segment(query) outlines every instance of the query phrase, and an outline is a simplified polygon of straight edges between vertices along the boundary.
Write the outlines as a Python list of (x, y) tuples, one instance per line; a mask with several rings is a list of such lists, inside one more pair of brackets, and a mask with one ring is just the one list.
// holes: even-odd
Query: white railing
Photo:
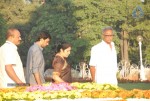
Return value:
[(76, 78), (84, 78), (82, 79), (86, 78), (90, 78), (91, 74), (90, 75), (90, 70), (88, 64), (87, 64), (84, 62), (80, 62), (79, 64), (74, 67), (76, 68), (72, 70), (72, 76)]
[[(137, 79), (141, 79), (139, 78), (140, 72), (140, 65), (138, 64), (129, 64), (131, 63), (124, 61), (122, 61), (118, 63), (118, 76), (116, 77), (123, 79), (131, 79), (133, 78), (137, 80)], [(87, 78), (91, 78), (90, 70), (88, 64), (84, 63), (85, 62), (80, 62), (79, 64), (74, 67), (76, 68), (72, 70), (72, 76), (76, 78), (84, 78), (82, 79)], [(144, 62), (144, 68), (145, 76), (146, 76), (149, 81), (150, 79), (150, 65), (146, 64), (146, 62)]]
[[(124, 61), (122, 61), (118, 63), (118, 78), (125, 79), (133, 79), (133, 78), (137, 80), (141, 79), (140, 78), (139, 76), (140, 74), (140, 65), (134, 64), (129, 64), (131, 63)], [(143, 66), (144, 64), (144, 69), (145, 75), (148, 81), (149, 79), (150, 81), (150, 75), (149, 77), (150, 73), (150, 65), (148, 65), (145, 61), (144, 63)]]
[[(134, 78), (135, 79), (136, 77), (136, 80), (141, 78), (139, 78), (140, 70), (140, 65), (135, 64), (131, 64), (128, 62), (122, 61), (118, 63), (118, 72), (117, 77), (120, 79), (130, 79)], [(91, 78), (90, 69), (89, 70), (89, 65), (83, 62), (80, 62), (80, 63), (73, 68), (72, 67), (71, 73), (72, 71), (72, 77), (75, 78), (83, 78), (81, 79)], [(148, 81), (149, 79), (150, 81), (150, 65), (148, 65), (145, 61), (144, 64), (144, 69), (145, 75)], [(53, 76), (52, 75), (52, 73), (53, 69), (50, 69), (46, 71), (45, 72), (44, 76), (49, 77)]]

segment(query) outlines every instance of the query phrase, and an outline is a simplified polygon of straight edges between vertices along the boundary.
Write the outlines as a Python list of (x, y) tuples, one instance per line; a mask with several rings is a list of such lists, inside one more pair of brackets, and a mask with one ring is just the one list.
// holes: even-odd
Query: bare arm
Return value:
[[(44, 62), (41, 52), (42, 51), (36, 50), (29, 50), (28, 57), (30, 59), (27, 59), (31, 61), (29, 61), (29, 65), (32, 61), (32, 66), (30, 68), (31, 70), (37, 85), (42, 85), (43, 84), (42, 79), (40, 72), (40, 70), (41, 66), (40, 68), (42, 62), (43, 63)], [(31, 85), (32, 85), (31, 81), (30, 84)], [(30, 60), (31, 59), (33, 60)]]
[(59, 77), (60, 73), (56, 72), (53, 72), (52, 77), (56, 83), (63, 82), (65, 82)]
[(53, 80), (57, 83), (61, 82), (65, 82), (60, 76), (60, 74), (63, 68), (66, 67), (65, 64), (66, 63), (64, 59), (63, 59), (59, 56), (57, 57), (53, 60), (53, 64), (54, 70), (52, 76)]
[(90, 71), (93, 83), (94, 81), (95, 83), (95, 70), (96, 72), (95, 66), (90, 66)]
[(40, 75), (37, 71), (36, 73), (33, 73), (33, 74), (38, 85), (42, 85), (41, 78), (40, 79)]
[(23, 83), (16, 74), (13, 68), (12, 64), (8, 65), (5, 65), (5, 68), (6, 72), (11, 79), (16, 83), (21, 84)]

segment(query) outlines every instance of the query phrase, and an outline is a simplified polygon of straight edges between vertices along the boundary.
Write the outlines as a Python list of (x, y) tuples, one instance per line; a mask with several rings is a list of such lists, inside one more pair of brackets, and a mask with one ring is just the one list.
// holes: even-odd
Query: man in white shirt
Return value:
[(8, 29), (8, 30), (6, 34), (6, 41), (0, 48), (0, 88), (13, 87), (24, 84), (25, 83), (25, 79), (24, 75), (23, 66), (19, 55), (17, 49), (17, 45), (19, 45), (21, 40), (21, 35), (18, 29), (12, 28)]
[(112, 27), (107, 27), (102, 30), (102, 41), (96, 45), (92, 47), (91, 52), (91, 56), (89, 66), (90, 64), (90, 70), (93, 83), (94, 82), (101, 84), (112, 84), (116, 85), (118, 84), (116, 75), (117, 71), (117, 56), (115, 47), (114, 42), (112, 42), (114, 34), (113, 35), (113, 31)]

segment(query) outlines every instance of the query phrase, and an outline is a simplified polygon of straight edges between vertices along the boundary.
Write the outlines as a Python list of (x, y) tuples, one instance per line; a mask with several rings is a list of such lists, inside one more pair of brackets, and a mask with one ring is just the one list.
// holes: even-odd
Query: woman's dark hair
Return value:
[(72, 46), (71, 45), (71, 44), (66, 42), (62, 42), (58, 44), (56, 48), (56, 53), (60, 52), (61, 49), (64, 50)]
[(36, 40), (37, 41), (41, 40), (39, 39), (44, 39), (44, 40), (48, 38), (51, 39), (51, 35), (47, 32), (45, 31), (43, 31), (39, 33)]

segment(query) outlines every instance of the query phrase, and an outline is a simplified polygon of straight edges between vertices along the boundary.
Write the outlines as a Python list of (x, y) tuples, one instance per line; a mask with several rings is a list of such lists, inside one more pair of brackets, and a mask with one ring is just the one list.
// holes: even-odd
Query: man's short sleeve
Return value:
[(38, 67), (42, 65), (40, 65), (43, 60), (41, 59), (43, 59), (41, 54), (40, 51), (35, 50), (37, 51), (32, 51), (32, 53), (30, 54), (32, 57), (32, 72), (34, 73), (39, 72), (39, 68), (41, 67)]
[(3, 56), (4, 60), (4, 64), (6, 65), (10, 64), (14, 64), (15, 66), (16, 62), (16, 57), (17, 57), (15, 52), (17, 51), (11, 50), (9, 49), (11, 48), (7, 49), (4, 51), (3, 50), (3, 54), (4, 58)]
[(92, 47), (91, 51), (91, 55), (89, 65), (92, 66), (96, 66), (97, 55), (96, 51), (94, 47)]

